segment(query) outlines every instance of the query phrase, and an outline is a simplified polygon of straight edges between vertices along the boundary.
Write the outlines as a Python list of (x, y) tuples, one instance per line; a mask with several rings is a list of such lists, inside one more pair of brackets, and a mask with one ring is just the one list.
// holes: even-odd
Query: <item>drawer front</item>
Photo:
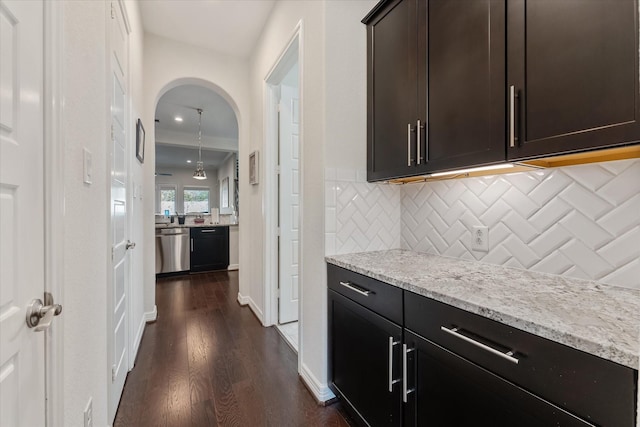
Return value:
[(334, 265), (328, 263), (327, 277), (328, 275), (328, 287), (333, 290), (383, 316), (399, 324), (402, 324), (402, 289), (393, 286)]
[(191, 237), (195, 238), (209, 236), (217, 234), (221, 234), (223, 235), (227, 234), (228, 227), (193, 227), (189, 230), (191, 230)]
[(592, 355), (460, 309), (405, 291), (405, 327), (423, 337), (483, 367), (573, 413), (596, 425), (633, 426), (635, 421), (637, 371)]

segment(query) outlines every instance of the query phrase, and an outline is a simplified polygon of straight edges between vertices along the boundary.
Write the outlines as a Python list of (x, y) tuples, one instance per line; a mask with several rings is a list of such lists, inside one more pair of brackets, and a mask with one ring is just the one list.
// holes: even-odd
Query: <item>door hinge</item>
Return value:
[(276, 298), (280, 299), (281, 297), (281, 288), (277, 288), (276, 291)]
[(114, 5), (112, 2), (110, 5), (110, 11), (111, 19), (115, 19), (115, 14)]
[(276, 168), (276, 173), (278, 176), (281, 172), (281, 168), (280, 165), (277, 165)]
[(114, 139), (114, 130), (113, 123), (110, 128), (111, 136), (111, 140), (113, 143)]
[(114, 382), (115, 382), (116, 378), (116, 365), (114, 364), (111, 369), (111, 381)]
[(276, 234), (279, 238), (281, 234), (281, 230), (280, 227), (277, 227), (276, 232)]
[(113, 262), (115, 255), (115, 249), (116, 248), (112, 247), (111, 252), (111, 259)]

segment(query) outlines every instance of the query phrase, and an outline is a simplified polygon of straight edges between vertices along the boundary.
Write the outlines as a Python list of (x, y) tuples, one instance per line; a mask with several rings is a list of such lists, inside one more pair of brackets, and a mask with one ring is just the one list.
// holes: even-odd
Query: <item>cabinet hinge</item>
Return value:
[(116, 365), (114, 364), (111, 369), (111, 381), (114, 382), (115, 382), (116, 378)]
[(110, 11), (111, 19), (115, 19), (115, 12), (114, 5), (112, 2), (110, 5)]

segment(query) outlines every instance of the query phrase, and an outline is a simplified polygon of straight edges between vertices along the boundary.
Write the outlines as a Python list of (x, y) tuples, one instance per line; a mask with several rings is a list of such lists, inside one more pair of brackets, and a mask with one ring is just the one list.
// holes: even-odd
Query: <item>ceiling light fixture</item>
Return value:
[(514, 167), (514, 165), (510, 163), (503, 163), (505, 164), (500, 164), (480, 167), (456, 170), (444, 172), (434, 173), (427, 176), (430, 177), (438, 177), (445, 176), (462, 174), (476, 172), (495, 170), (510, 168)]
[(187, 163), (192, 163), (192, 161), (190, 160), (186, 160)]
[(208, 178), (207, 177), (203, 167), (203, 163), (201, 157), (202, 141), (201, 122), (203, 109), (198, 108), (197, 111), (199, 115), (198, 133), (199, 155), (196, 170), (193, 175), (193, 178), (200, 180), (204, 180)]
[(183, 118), (179, 116), (175, 116), (174, 120), (177, 122), (183, 122)]

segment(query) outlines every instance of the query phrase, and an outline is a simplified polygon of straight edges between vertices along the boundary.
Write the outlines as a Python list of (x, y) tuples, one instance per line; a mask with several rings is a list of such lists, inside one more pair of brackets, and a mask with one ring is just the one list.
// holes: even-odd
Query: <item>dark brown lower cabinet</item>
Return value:
[(405, 341), (409, 350), (407, 355), (408, 369), (408, 389), (413, 391), (408, 393), (405, 408), (405, 426), (490, 426), (494, 427), (585, 426), (592, 425), (479, 366), (405, 329)]
[(636, 395), (638, 388), (638, 371), (541, 337), (333, 265), (328, 265), (328, 334), (330, 387), (343, 402), (358, 424), (372, 426), (432, 426), (455, 427), (463, 426), (520, 427), (557, 426), (607, 426), (634, 427), (636, 423)]
[(382, 426), (401, 426), (402, 404), (399, 383), (393, 384), (391, 393), (389, 389), (389, 367), (391, 362), (393, 380), (401, 375), (400, 354), (402, 334), (401, 327), (341, 295), (329, 289), (329, 326), (331, 338), (330, 350), (332, 389), (341, 397), (353, 416), (361, 425)]

